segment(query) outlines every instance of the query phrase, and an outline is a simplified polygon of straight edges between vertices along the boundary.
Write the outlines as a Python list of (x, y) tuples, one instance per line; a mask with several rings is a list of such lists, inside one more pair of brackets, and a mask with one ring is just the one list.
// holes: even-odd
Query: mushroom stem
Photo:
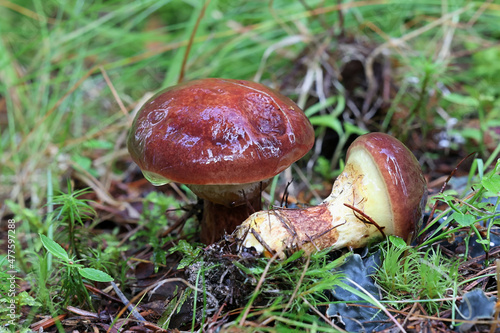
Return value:
[(283, 258), (288, 250), (303, 249), (307, 254), (330, 247), (337, 249), (346, 247), (359, 248), (387, 235), (395, 235), (406, 240), (410, 238), (419, 226), (426, 199), (426, 183), (419, 165), (412, 153), (397, 139), (381, 133), (373, 133), (358, 138), (349, 148), (345, 169), (335, 182), (331, 194), (320, 205), (304, 209), (278, 209), (265, 212), (257, 212), (249, 217), (236, 232), (236, 237), (242, 240), (242, 247), (254, 247), (257, 251), (270, 255), (277, 253)]
[(253, 213), (262, 209), (261, 200), (260, 196), (249, 198), (246, 204), (237, 206), (229, 207), (225, 205), (215, 203), (208, 200), (204, 199), (204, 207), (201, 225), (201, 232), (200, 239), (203, 244), (211, 244), (219, 240), (226, 232), (229, 233), (233, 232), (236, 228), (238, 226)]
[[(258, 251), (270, 255), (274, 255), (269, 251), (280, 252), (283, 257), (285, 250), (303, 249), (307, 254), (330, 247), (337, 249), (345, 247), (361, 247), (374, 240), (382, 237), (376, 226), (368, 223), (358, 214), (345, 204), (353, 206), (374, 219), (372, 211), (366, 211), (367, 200), (362, 187), (362, 178), (356, 177), (357, 171), (350, 165), (335, 181), (332, 192), (320, 205), (302, 209), (279, 209), (258, 212), (250, 216), (241, 226), (238, 230), (238, 238), (244, 239), (242, 246), (247, 247), (253, 247)], [(385, 229), (391, 227), (380, 222), (380, 227)], [(245, 230), (250, 230), (249, 234), (244, 237)], [(255, 238), (255, 232), (259, 235)], [(386, 212), (381, 212), (378, 216)]]

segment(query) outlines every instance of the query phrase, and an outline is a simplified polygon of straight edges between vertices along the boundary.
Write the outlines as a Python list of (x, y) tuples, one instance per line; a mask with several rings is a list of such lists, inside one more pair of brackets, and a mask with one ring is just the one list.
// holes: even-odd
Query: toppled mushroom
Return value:
[(362, 247), (386, 235), (395, 235), (407, 240), (416, 231), (422, 220), (422, 215), (427, 196), (427, 187), (419, 163), (409, 149), (392, 136), (381, 133), (371, 133), (357, 138), (348, 149), (345, 169), (335, 182), (330, 196), (320, 205), (304, 209), (280, 209), (258, 212), (250, 216), (235, 232), (236, 237), (242, 240), (242, 246), (247, 248), (254, 247), (257, 251), (270, 255), (277, 252), (283, 258), (288, 250), (302, 249), (307, 253), (331, 247), (337, 249), (345, 247), (356, 248)]
[(130, 154), (148, 180), (155, 185), (162, 185), (172, 181), (185, 184), (199, 197), (204, 199), (204, 209), (201, 224), (201, 241), (207, 244), (213, 243), (226, 232), (230, 233), (253, 212), (261, 209), (260, 192), (268, 185), (271, 178), (278, 174), (307, 153), (314, 143), (314, 131), (309, 121), (300, 108), (290, 99), (263, 85), (248, 81), (210, 78), (192, 81), (168, 88), (150, 99), (137, 114), (129, 134), (127, 143)]

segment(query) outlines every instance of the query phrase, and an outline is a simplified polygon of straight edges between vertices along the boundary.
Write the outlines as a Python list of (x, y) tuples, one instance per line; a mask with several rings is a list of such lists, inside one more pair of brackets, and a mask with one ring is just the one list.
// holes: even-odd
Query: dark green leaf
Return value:
[(69, 258), (67, 252), (57, 243), (43, 234), (39, 234), (43, 245), (46, 249), (49, 252), (56, 257), (57, 257), (68, 262), (69, 262)]
[(90, 268), (82, 268), (78, 270), (81, 276), (90, 280), (91, 280), (99, 282), (110, 282), (114, 280), (110, 275), (106, 273), (96, 269)]

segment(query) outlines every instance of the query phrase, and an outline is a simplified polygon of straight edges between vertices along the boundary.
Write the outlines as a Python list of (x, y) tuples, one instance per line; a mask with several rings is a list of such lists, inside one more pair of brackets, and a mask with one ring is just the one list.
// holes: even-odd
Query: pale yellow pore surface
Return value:
[(394, 224), (394, 219), (392, 211), (391, 202), (385, 185), (386, 181), (382, 178), (381, 174), (371, 155), (364, 149), (359, 147), (350, 151), (348, 163), (352, 165), (353, 169), (357, 170), (362, 186), (358, 187), (360, 193), (359, 194), (363, 199), (362, 205), (356, 199), (354, 206), (360, 208), (362, 207), (362, 211), (379, 225), (384, 228), (385, 235), (393, 235), (395, 231)]
[(334, 219), (339, 219), (347, 222), (337, 228), (339, 237), (334, 245), (336, 249), (346, 247), (359, 248), (367, 245), (375, 239), (383, 236), (374, 224), (367, 223), (366, 218), (346, 205), (347, 204), (356, 208), (380, 226), (386, 235), (394, 233), (393, 220), (390, 204), (385, 187), (385, 183), (376, 165), (370, 155), (363, 148), (351, 150), (347, 164), (341, 175), (336, 179), (331, 194), (325, 201)]
[[(385, 185), (375, 164), (369, 154), (363, 149), (356, 149), (351, 152), (345, 169), (335, 182), (330, 196), (324, 201), (330, 213), (321, 216), (331, 215), (331, 219), (327, 220), (317, 219), (318, 214), (313, 214), (312, 209), (304, 209), (302, 215), (307, 215), (308, 211), (312, 211), (308, 223), (316, 223), (327, 224), (327, 228), (334, 228), (338, 233), (337, 239), (327, 235), (316, 235), (310, 238), (298, 237), (294, 230), (294, 223), (304, 223), (288, 218), (290, 210), (275, 210), (263, 212), (258, 212), (250, 216), (239, 228), (236, 233), (237, 238), (243, 239), (242, 247), (253, 247), (262, 254), (269, 250), (279, 253), (282, 258), (286, 249), (302, 248), (308, 253), (331, 246), (337, 249), (345, 247), (359, 248), (365, 246), (373, 240), (382, 236), (379, 230), (374, 226), (363, 221), (360, 214), (356, 214), (346, 204), (356, 207), (383, 228), (385, 234), (393, 233), (391, 209), (385, 189)], [(315, 237), (329, 237), (327, 243)], [(321, 247), (316, 246), (321, 243)]]

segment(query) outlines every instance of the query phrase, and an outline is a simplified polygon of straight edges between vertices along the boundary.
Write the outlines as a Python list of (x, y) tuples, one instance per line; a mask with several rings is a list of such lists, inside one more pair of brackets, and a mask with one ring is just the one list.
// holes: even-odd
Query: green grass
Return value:
[[(392, 239), (381, 247), (383, 251), (383, 259), (382, 264), (376, 275), (376, 280), (383, 288), (388, 293), (387, 298), (387, 303), (399, 309), (415, 300), (423, 303), (429, 314), (436, 314), (444, 310), (451, 308), (451, 299), (453, 288), (457, 283), (459, 276), (458, 270), (459, 258), (451, 259), (443, 256), (439, 249), (430, 248), (424, 251), (419, 251), (404, 244), (398, 244)], [(448, 301), (442, 302), (441, 300), (448, 297)]]
[[(408, 296), (406, 276), (415, 270), (457, 264), (433, 247), (459, 231), (468, 239), (478, 235), (484, 250), (489, 251), (489, 239), (497, 225), (486, 227), (476, 223), (498, 217), (499, 171), (499, 139), (491, 133), (500, 126), (500, 62), (500, 6), (492, 1), (382, 1), (342, 2), (344, 10), (320, 0), (297, 1), (275, 0), (243, 1), (211, 0), (199, 21), (204, 2), (195, 0), (87, 1), (0, 1), (0, 220), (16, 219), (15, 262), (20, 277), (27, 283), (29, 292), (18, 294), (18, 305), (30, 305), (54, 316), (64, 312), (61, 290), (69, 294), (85, 293), (76, 267), (45, 252), (39, 233), (62, 245), (69, 258), (74, 257), (84, 267), (104, 271), (128, 289), (129, 259), (134, 246), (151, 249), (149, 258), (157, 269), (171, 264), (168, 249), (179, 238), (191, 242), (196, 232), (192, 211), (185, 230), (163, 240), (157, 236), (172, 226), (170, 222), (183, 216), (178, 207), (193, 203), (193, 195), (181, 187), (185, 197), (152, 195), (145, 199), (129, 184), (136, 172), (125, 148), (125, 137), (135, 112), (153, 92), (178, 82), (188, 41), (198, 20), (199, 25), (185, 66), (185, 80), (208, 77), (254, 79), (277, 88), (300, 104), (316, 127), (316, 144), (329, 143), (331, 132), (340, 139), (326, 156), (312, 151), (307, 160), (297, 164), (312, 187), (296, 180), (294, 196), (313, 191), (323, 193), (342, 167), (344, 153), (353, 132), (382, 131), (394, 134), (410, 146), (431, 178), (444, 175), (436, 167), (444, 163), (454, 167), (467, 153), (478, 152), (470, 166), (466, 162), (455, 177), (468, 174), (469, 182), (459, 192), (448, 190), (440, 194), (434, 187), (431, 202), (444, 203), (435, 213), (452, 216), (438, 228), (436, 218), (422, 234), (421, 247), (383, 248), (389, 258), (385, 287), (387, 307), (402, 308), (401, 302), (417, 296), (426, 299), (429, 311), (443, 311), (448, 305), (432, 300), (443, 298), (451, 280), (456, 295), (467, 283), (456, 278), (444, 279), (439, 268), (425, 272), (439, 287), (421, 286), (422, 294)], [(329, 265), (322, 256), (310, 261), (272, 262), (263, 280), (279, 281), (284, 297), (274, 299), (268, 283), (255, 290), (252, 300), (265, 294), (270, 305), (266, 311), (248, 307), (247, 319), (260, 323), (274, 323), (262, 331), (282, 331), (295, 326), (309, 331), (324, 330), (312, 309), (324, 300), (321, 293), (326, 284), (316, 283)], [(255, 267), (237, 266), (256, 284), (269, 261), (254, 262)], [(375, 70), (346, 71), (341, 77), (342, 68), (357, 61), (364, 65), (374, 63)], [(271, 197), (278, 198), (288, 178), (280, 176)], [(124, 215), (123, 222), (108, 229), (106, 223)], [(7, 271), (7, 255), (1, 254), (2, 274)], [(32, 312), (23, 328), (38, 320)], [(389, 279), (404, 279), (401, 286), (391, 285)], [(484, 197), (497, 198), (492, 204), (483, 203)], [(464, 257), (454, 258), (460, 262), (466, 261), (467, 247)], [(433, 265), (416, 266), (422, 260)], [(7, 235), (0, 242), (6, 249)], [(382, 111), (373, 114), (374, 105)]]

